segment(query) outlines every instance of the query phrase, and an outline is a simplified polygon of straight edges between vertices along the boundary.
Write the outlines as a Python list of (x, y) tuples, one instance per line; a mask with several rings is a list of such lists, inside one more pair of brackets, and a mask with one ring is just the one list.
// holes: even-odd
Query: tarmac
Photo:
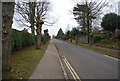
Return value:
[(64, 77), (62, 69), (60, 65), (60, 63), (58, 57), (58, 53), (53, 42), (54, 41), (50, 41), (50, 42), (47, 49), (46, 50), (46, 51), (39, 63), (33, 73), (29, 79), (64, 79)]

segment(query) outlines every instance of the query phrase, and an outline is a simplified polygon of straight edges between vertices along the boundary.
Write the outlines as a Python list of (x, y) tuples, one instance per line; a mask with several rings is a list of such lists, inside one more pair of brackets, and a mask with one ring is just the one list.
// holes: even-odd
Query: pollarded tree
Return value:
[(107, 31), (113, 31), (111, 32), (115, 31), (116, 28), (117, 30), (118, 24), (118, 15), (114, 13), (108, 13), (110, 14), (106, 14), (102, 19), (101, 25), (104, 30)]
[(42, 32), (41, 34), (42, 30), (42, 24), (44, 24), (48, 21), (46, 21), (48, 14), (48, 13), (50, 9), (50, 2), (47, 1), (49, 0), (42, 0), (44, 1), (40, 1), (36, 2), (36, 15), (35, 19), (36, 21), (40, 21), (41, 23), (41, 24), (36, 22), (36, 26), (37, 40), (37, 45), (36, 49), (41, 49), (41, 40)]
[(16, 14), (20, 16), (19, 18), (18, 16), (16, 20), (18, 21), (24, 25), (29, 27), (30, 29), (31, 27), (31, 31), (34, 35), (35, 34), (35, 30), (36, 28), (37, 40), (37, 45), (36, 49), (40, 49), (41, 47), (41, 38), (42, 26), (43, 22), (46, 26), (47, 23), (47, 25), (51, 25), (55, 23), (54, 22), (52, 23), (51, 24), (49, 20), (48, 22), (48, 15), (50, 8), (50, 2), (47, 0), (33, 0), (33, 2), (29, 2), (32, 0), (26, 0), (22, 2), (18, 2), (16, 5), (16, 7), (15, 11), (16, 9)]

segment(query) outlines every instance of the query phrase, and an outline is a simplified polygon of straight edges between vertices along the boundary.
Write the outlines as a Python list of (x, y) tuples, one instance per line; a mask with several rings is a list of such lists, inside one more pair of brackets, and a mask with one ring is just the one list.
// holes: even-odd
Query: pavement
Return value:
[(47, 49), (46, 50), (46, 51), (39, 63), (33, 73), (29, 79), (64, 79), (64, 77), (62, 69), (60, 65), (59, 59), (58, 58), (58, 54), (54, 44), (53, 41), (50, 41), (50, 42)]

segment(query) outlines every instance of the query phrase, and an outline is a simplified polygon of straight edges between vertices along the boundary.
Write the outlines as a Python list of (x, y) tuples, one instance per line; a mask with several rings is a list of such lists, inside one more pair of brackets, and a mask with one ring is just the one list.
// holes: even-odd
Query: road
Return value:
[(53, 40), (54, 42), (60, 50), (65, 57), (66, 55), (66, 57), (70, 63), (81, 79), (118, 79), (118, 61), (114, 59), (107, 57), (105, 55), (91, 50), (77, 46), (76, 46), (72, 44), (71, 44), (58, 40), (55, 39)]

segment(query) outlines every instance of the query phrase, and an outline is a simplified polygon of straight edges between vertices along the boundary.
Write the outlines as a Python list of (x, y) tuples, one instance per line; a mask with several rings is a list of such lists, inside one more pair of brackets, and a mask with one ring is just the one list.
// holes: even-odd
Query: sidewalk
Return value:
[(58, 54), (54, 44), (52, 40), (49, 44), (47, 49), (45, 53), (37, 66), (35, 70), (29, 79), (64, 79), (63, 72), (59, 62), (58, 55), (56, 54)]

